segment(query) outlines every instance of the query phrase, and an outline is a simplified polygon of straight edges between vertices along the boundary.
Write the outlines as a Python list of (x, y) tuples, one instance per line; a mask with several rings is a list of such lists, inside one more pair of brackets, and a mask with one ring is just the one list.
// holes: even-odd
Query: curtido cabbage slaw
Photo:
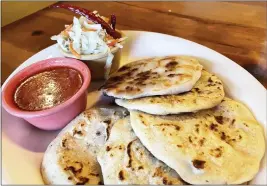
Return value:
[[(96, 24), (82, 16), (79, 19), (75, 17), (73, 19), (73, 24), (69, 25), (65, 25), (65, 30), (58, 35), (51, 37), (52, 40), (56, 40), (59, 45), (64, 52), (71, 53), (76, 57), (80, 59), (82, 55), (89, 55), (98, 54), (111, 53), (111, 49), (115, 47), (121, 48), (123, 47), (121, 43), (126, 39), (126, 37), (118, 38), (120, 39), (115, 39), (107, 33), (105, 29), (102, 28), (101, 24)], [(100, 17), (106, 22), (108, 22), (108, 18)], [(94, 12), (96, 15), (97, 13), (95, 10)]]

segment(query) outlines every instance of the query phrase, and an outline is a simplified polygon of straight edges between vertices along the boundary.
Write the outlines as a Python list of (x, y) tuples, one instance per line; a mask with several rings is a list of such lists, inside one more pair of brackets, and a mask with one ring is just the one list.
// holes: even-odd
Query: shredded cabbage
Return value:
[(68, 37), (62, 34), (60, 34), (56, 36), (51, 37), (52, 40), (56, 40), (57, 42), (60, 46), (65, 52), (70, 52), (69, 48), (71, 43), (73, 48), (78, 54), (83, 55), (106, 53), (109, 51), (109, 47), (105, 41), (107, 36), (106, 30), (102, 29), (102, 28), (100, 24), (89, 24), (86, 18), (82, 16), (78, 20), (75, 16), (73, 19), (73, 24), (70, 30), (66, 31), (68, 35)]

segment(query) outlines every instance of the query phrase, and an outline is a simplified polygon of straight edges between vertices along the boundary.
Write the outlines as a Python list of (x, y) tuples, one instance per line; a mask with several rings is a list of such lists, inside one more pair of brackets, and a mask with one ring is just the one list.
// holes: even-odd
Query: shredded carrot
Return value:
[(69, 32), (72, 27), (72, 24), (67, 27), (66, 28), (66, 29), (61, 32), (61, 36), (62, 35), (65, 37), (69, 37), (68, 30)]
[(106, 45), (110, 46), (114, 46), (117, 42), (117, 40), (114, 40)]
[(71, 27), (72, 29), (73, 24), (69, 25), (65, 30), (66, 31), (70, 31)]
[(98, 31), (95, 29), (82, 28), (82, 31), (86, 32), (89, 31)]
[(63, 31), (59, 34), (65, 37), (69, 37), (68, 32), (64, 30), (65, 31)]
[(94, 24), (94, 22), (90, 20), (88, 20), (87, 23), (90, 24)]
[(82, 57), (79, 55), (81, 54), (79, 54), (73, 49), (73, 45), (74, 44), (70, 43), (69, 48), (72, 54), (78, 58)]

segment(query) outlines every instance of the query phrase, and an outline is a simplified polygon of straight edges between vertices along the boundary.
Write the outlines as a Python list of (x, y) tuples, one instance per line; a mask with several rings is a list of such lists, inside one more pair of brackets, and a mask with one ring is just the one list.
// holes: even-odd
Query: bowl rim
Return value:
[[(69, 106), (75, 102), (87, 89), (91, 81), (91, 73), (89, 68), (82, 62), (76, 59), (69, 58), (63, 57), (54, 57), (56, 58), (51, 58), (43, 60), (38, 61), (33, 64), (26, 67), (21, 70), (14, 75), (6, 84), (2, 91), (2, 105), (5, 110), (12, 115), (23, 118), (32, 118), (46, 116), (54, 114)], [(24, 77), (22, 81), (31, 76), (37, 73), (43, 70), (48, 69), (50, 68), (48, 67), (66, 67), (73, 68), (79, 72), (82, 76), (83, 78), (83, 82), (81, 87), (80, 88), (74, 95), (64, 102), (56, 106), (47, 109), (36, 111), (29, 111), (23, 110), (16, 106), (14, 102), (13, 106), (15, 107), (12, 107), (10, 103), (6, 99), (6, 98), (12, 96), (12, 98), (14, 94), (6, 94), (7, 90), (8, 89), (10, 84), (15, 83), (19, 83), (18, 80), (20, 76)], [(29, 70), (33, 67), (36, 67), (37, 70), (33, 71)], [(32, 71), (30, 73), (24, 76), (23, 74), (28, 71)], [(50, 66), (46, 66), (44, 65), (49, 62)], [(16, 90), (17, 86), (11, 91), (13, 92)], [(76, 64), (75, 67), (69, 65), (72, 64)]]

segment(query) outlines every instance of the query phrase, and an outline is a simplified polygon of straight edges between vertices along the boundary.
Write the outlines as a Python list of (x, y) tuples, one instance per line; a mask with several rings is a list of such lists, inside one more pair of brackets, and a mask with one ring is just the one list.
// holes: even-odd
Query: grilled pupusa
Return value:
[(103, 93), (109, 96), (126, 99), (131, 99), (148, 96), (159, 95), (176, 94), (188, 91), (192, 89), (192, 88), (199, 79), (201, 75), (202, 66), (196, 58), (185, 56), (168, 56), (166, 57), (160, 57), (145, 59), (133, 62), (127, 64), (122, 67), (110, 77), (102, 88)]
[(195, 113), (167, 116), (157, 116), (135, 111), (130, 111), (131, 123), (132, 127), (137, 136), (145, 147), (157, 158), (165, 163), (176, 171), (181, 177), (185, 181), (192, 184), (240, 184), (252, 180), (259, 170), (260, 163), (265, 151), (265, 146), (263, 130), (261, 126), (255, 119), (250, 111), (243, 104), (225, 97), (221, 104), (212, 109), (204, 110)]
[(214, 75), (210, 73), (203, 69), (200, 78), (190, 91), (179, 94), (173, 95), (168, 95), (145, 97), (133, 99), (116, 99), (115, 102), (119, 105), (131, 110), (137, 110), (151, 114), (161, 115), (176, 114), (187, 112), (195, 112), (200, 110), (207, 109), (211, 108), (217, 105), (221, 102), (225, 95), (223, 85), (220, 79)]
[(99, 153), (97, 157), (102, 169), (104, 184), (160, 184), (158, 185), (167, 184), (169, 185), (173, 184), (177, 185), (180, 184), (184, 184), (176, 172), (154, 157), (142, 144), (133, 131), (130, 124), (130, 118), (126, 117), (117, 121), (113, 126), (111, 130), (110, 136), (104, 147)]

